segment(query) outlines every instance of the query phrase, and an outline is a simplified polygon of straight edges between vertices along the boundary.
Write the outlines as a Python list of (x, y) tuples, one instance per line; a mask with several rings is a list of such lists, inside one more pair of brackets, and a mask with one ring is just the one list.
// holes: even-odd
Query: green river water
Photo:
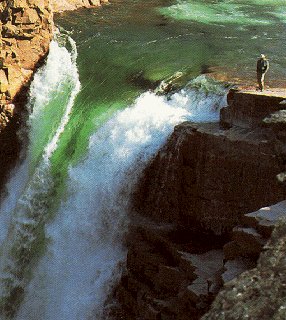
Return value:
[[(261, 52), (270, 56), (271, 68), (268, 78), (275, 84), (286, 77), (286, 59), (284, 53), (286, 49), (286, 36), (285, 1), (234, 1), (169, 1), (111, 0), (110, 4), (99, 9), (79, 10), (75, 12), (64, 13), (56, 17), (56, 23), (71, 32), (79, 51), (78, 64), (82, 88), (73, 111), (72, 118), (55, 156), (62, 164), (66, 155), (75, 162), (82, 156), (87, 144), (87, 139), (96, 126), (98, 125), (115, 110), (125, 107), (141, 92), (147, 89), (152, 81), (159, 81), (179, 71), (183, 71), (189, 79), (197, 76), (208, 67), (213, 67), (220, 72), (227, 72), (248, 82), (255, 79), (256, 61)], [(146, 81), (141, 82), (140, 74)]]

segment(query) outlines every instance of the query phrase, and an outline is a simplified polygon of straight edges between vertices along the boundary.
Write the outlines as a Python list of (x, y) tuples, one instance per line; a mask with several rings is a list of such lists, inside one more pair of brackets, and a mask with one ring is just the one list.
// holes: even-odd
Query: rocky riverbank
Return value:
[[(253, 268), (277, 221), (285, 216), (284, 202), (274, 207), (259, 209), (285, 199), (285, 189), (276, 176), (285, 169), (285, 158), (282, 146), (285, 142), (282, 121), (277, 114), (281, 114), (286, 96), (283, 92), (266, 92), (262, 94), (254, 91), (241, 91), (231, 90), (228, 95), (228, 106), (222, 109), (220, 123), (206, 123), (202, 124), (184, 123), (176, 127), (168, 142), (146, 169), (139, 183), (134, 195), (130, 230), (127, 242), (128, 248), (127, 269), (116, 291), (116, 296), (122, 308), (120, 313), (129, 319), (199, 319), (208, 309), (215, 296), (225, 284), (247, 269)], [(235, 319), (230, 317), (220, 318), (223, 309), (224, 293), (221, 293), (212, 311), (207, 319)], [(227, 286), (224, 294), (232, 297), (232, 306), (236, 305), (236, 299), (232, 294), (235, 287), (244, 288), (238, 280), (234, 280)], [(249, 277), (255, 275), (255, 270), (241, 278), (249, 282)], [(251, 295), (250, 289), (243, 293), (244, 300)], [(260, 265), (264, 262), (263, 257), (259, 261), (257, 272), (262, 272)], [(226, 306), (228, 315), (232, 314), (230, 308)], [(273, 282), (279, 281), (279, 277), (273, 277)], [(270, 251), (263, 256), (270, 257)]]
[[(284, 187), (286, 155), (285, 146), (285, 93), (277, 91), (260, 93), (249, 91), (231, 91), (228, 98), (228, 107), (222, 110), (220, 124), (203, 124), (185, 123), (178, 126), (166, 145), (146, 169), (134, 195), (130, 231), (127, 239), (128, 249), (127, 269), (115, 294), (121, 306), (114, 311), (125, 319), (197, 319), (208, 311), (211, 303), (224, 284), (228, 283), (218, 296), (209, 314), (205, 315), (206, 319), (226, 319), (245, 317), (267, 319), (274, 317), (284, 320), (285, 282), (284, 276), (285, 225), (281, 224), (275, 231), (271, 240), (265, 247), (275, 225), (284, 215), (285, 191)], [(6, 177), (19, 154), (20, 144), (16, 132), (20, 124), (29, 84), (35, 70), (46, 57), (53, 32), (53, 11), (72, 10), (77, 8), (98, 5), (106, 1), (71, 0), (61, 1), (8, 0), (0, 2), (1, 55), (0, 60), (0, 150), (1, 164), (0, 185), (4, 183)], [(262, 249), (264, 250), (255, 269), (243, 274), (236, 280), (230, 281), (244, 270), (254, 267)], [(262, 313), (257, 313), (255, 305), (262, 309)], [(267, 206), (279, 202), (276, 206)]]

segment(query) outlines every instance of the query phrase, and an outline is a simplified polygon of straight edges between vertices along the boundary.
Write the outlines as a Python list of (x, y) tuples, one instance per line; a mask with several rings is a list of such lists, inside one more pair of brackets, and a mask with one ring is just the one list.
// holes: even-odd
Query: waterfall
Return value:
[(151, 92), (145, 92), (129, 107), (117, 113), (90, 137), (88, 152), (84, 160), (77, 165), (69, 168), (68, 189), (67, 196), (62, 202), (53, 220), (46, 224), (45, 231), (48, 245), (45, 252), (34, 271), (26, 291), (24, 300), (17, 315), (18, 320), (54, 319), (71, 320), (103, 319), (104, 304), (108, 295), (119, 278), (126, 258), (126, 250), (122, 242), (127, 229), (130, 196), (140, 174), (148, 162), (165, 142), (175, 125), (185, 120), (204, 121), (218, 121), (218, 110), (225, 102), (225, 94), (208, 91), (206, 78), (202, 77), (194, 82), (187, 88), (169, 97), (155, 95)]
[[(45, 65), (36, 74), (31, 86), (28, 107), (30, 113), (28, 121), (29, 131), (29, 145), (26, 158), (14, 172), (7, 186), (8, 195), (1, 206), (0, 223), (1, 227), (0, 270), (0, 293), (1, 319), (12, 318), (22, 298), (30, 273), (30, 266), (38, 256), (44, 245), (44, 239), (43, 226), (49, 215), (49, 207), (52, 200), (53, 184), (50, 168), (50, 158), (57, 146), (57, 142), (67, 123), (76, 96), (79, 91), (80, 87), (76, 64), (77, 49), (73, 40), (68, 38), (69, 44), (72, 48), (70, 53), (64, 46), (59, 45), (57, 41), (51, 41), (50, 52)], [(57, 99), (63, 101), (62, 95), (66, 103), (57, 110), (53, 110)], [(43, 151), (38, 149), (43, 147), (40, 142), (48, 141)], [(49, 131), (47, 137), (41, 132)]]

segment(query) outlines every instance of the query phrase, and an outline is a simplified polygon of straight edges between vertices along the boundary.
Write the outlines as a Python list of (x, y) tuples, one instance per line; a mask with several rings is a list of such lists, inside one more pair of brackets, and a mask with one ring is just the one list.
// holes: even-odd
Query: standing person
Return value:
[(269, 67), (269, 62), (266, 58), (264, 54), (261, 54), (259, 59), (257, 61), (257, 79), (259, 88), (262, 92), (264, 89), (264, 81), (265, 73), (268, 71)]

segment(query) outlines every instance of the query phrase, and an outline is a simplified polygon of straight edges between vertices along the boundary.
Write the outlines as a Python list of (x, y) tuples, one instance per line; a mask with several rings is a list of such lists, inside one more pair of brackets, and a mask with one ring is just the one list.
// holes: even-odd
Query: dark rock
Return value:
[[(275, 275), (266, 265), (262, 266), (266, 260), (260, 259), (261, 267), (238, 276), (245, 271), (254, 268), (260, 252), (267, 250), (264, 246), (278, 220), (284, 215), (284, 201), (277, 205), (264, 207), (285, 199), (285, 189), (276, 179), (276, 175), (283, 170), (286, 162), (286, 152), (283, 151), (284, 137), (282, 133), (277, 134), (271, 127), (263, 125), (263, 119), (272, 113), (282, 108), (280, 103), (283, 99), (278, 93), (273, 96), (232, 90), (228, 97), (229, 107), (222, 111), (220, 123), (195, 124), (186, 122), (176, 127), (168, 142), (159, 152), (143, 173), (133, 199), (133, 208), (141, 218), (141, 223), (131, 221), (131, 232), (128, 237), (129, 249), (126, 277), (134, 286), (126, 285), (122, 279), (118, 288), (124, 287), (136, 300), (136, 304), (127, 303), (132, 319), (200, 319), (208, 310), (212, 301), (225, 283), (225, 294), (220, 293), (211, 313), (204, 319), (246, 319), (250, 313), (252, 319), (270, 319), (275, 307), (262, 304), (274, 298), (276, 289), (282, 290), (284, 281), (282, 275)], [(266, 292), (262, 292), (261, 286), (269, 287), (271, 282), (270, 276), (283, 282), (270, 289), (274, 296), (269, 299)], [(272, 257), (272, 252), (266, 263), (271, 263), (271, 256), (275, 264), (284, 257), (281, 244), (280, 256)], [(260, 311), (254, 314), (255, 305), (251, 302), (258, 298)], [(278, 319), (283, 319), (284, 311), (280, 308)], [(128, 296), (123, 290), (123, 296), (129, 302)], [(262, 279), (267, 279), (267, 283), (261, 285)], [(232, 306), (237, 306), (236, 311), (232, 313)], [(279, 297), (286, 296), (280, 290)]]

